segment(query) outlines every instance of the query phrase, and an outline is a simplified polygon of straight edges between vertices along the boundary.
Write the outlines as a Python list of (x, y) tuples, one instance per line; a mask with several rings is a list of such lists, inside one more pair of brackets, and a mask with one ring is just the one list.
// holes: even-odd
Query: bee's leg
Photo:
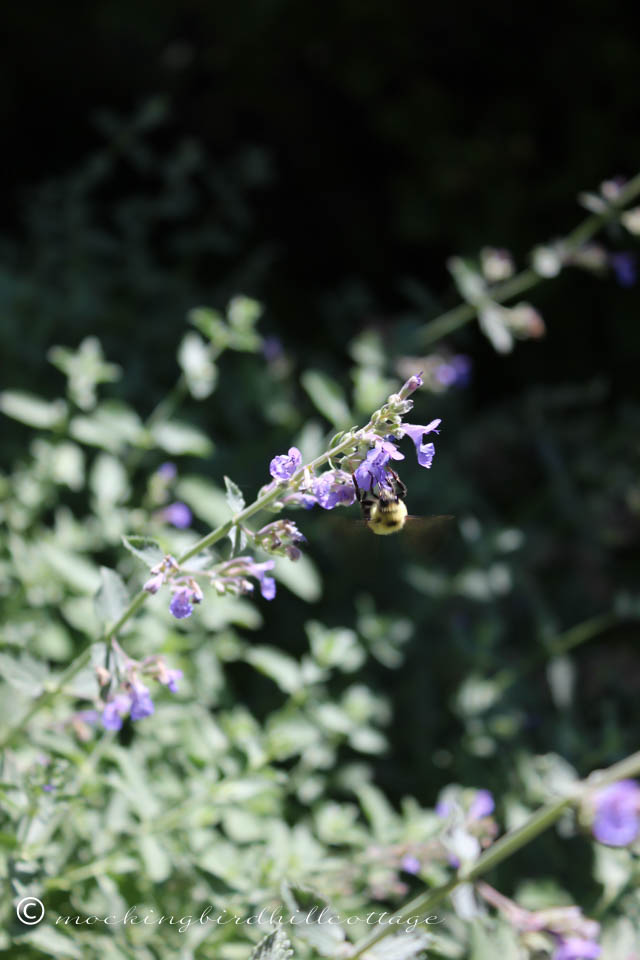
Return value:
[(365, 492), (360, 490), (355, 474), (352, 474), (352, 478), (358, 502), (362, 505), (364, 504)]
[(400, 498), (404, 500), (407, 495), (407, 488), (405, 484), (400, 479), (396, 471), (391, 468), (388, 468), (388, 472), (392, 475), (397, 488), (397, 492)]

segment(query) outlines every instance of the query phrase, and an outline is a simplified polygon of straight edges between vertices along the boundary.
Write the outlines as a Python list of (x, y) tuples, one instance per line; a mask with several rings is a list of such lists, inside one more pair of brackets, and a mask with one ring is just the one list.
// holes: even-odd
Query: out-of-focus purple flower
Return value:
[(476, 793), (470, 808), (468, 816), (472, 820), (476, 820), (488, 816), (493, 812), (495, 804), (491, 792), (485, 789), (479, 789)]
[(291, 447), (286, 455), (278, 455), (271, 460), (269, 469), (271, 476), (278, 480), (288, 480), (294, 474), (301, 464), (301, 452), (295, 447)]
[(335, 471), (329, 470), (313, 481), (313, 494), (319, 506), (326, 510), (331, 510), (340, 504), (351, 505), (355, 499), (355, 490), (350, 476), (344, 471)]
[(167, 672), (167, 677), (166, 684), (170, 692), (174, 693), (178, 692), (178, 682), (183, 676), (183, 671), (179, 669), (169, 669)]
[(420, 861), (414, 856), (410, 855), (406, 855), (401, 862), (400, 866), (403, 871), (414, 875), (420, 872), (421, 866)]
[(117, 694), (113, 699), (106, 703), (102, 715), (102, 723), (105, 729), (117, 731), (121, 729), (122, 725), (122, 718), (128, 714), (131, 707), (131, 697), (125, 694)]
[(177, 472), (176, 465), (172, 462), (166, 462), (161, 464), (156, 473), (165, 480), (168, 481), (175, 479)]
[(599, 945), (593, 941), (575, 937), (565, 938), (559, 938), (552, 960), (594, 960), (599, 956), (601, 949)]
[(154, 706), (148, 688), (142, 684), (137, 682), (131, 684), (131, 692), (132, 700), (130, 714), (132, 720), (136, 720), (141, 719), (154, 713)]
[(193, 612), (194, 591), (187, 587), (182, 587), (173, 594), (169, 608), (172, 615), (177, 619), (183, 619), (191, 616)]
[(181, 502), (174, 502), (165, 508), (162, 512), (164, 520), (177, 528), (182, 529), (189, 527), (192, 521), (192, 513), (189, 507), (185, 504)]
[(435, 808), (435, 812), (439, 817), (444, 818), (448, 817), (452, 813), (453, 807), (451, 803), (447, 801), (439, 801)]
[(156, 594), (161, 587), (165, 583), (165, 578), (164, 574), (157, 574), (145, 582), (143, 589), (151, 594)]
[(410, 437), (416, 448), (418, 462), (422, 467), (430, 468), (435, 452), (435, 448), (433, 442), (423, 443), (423, 436), (432, 432), (439, 433), (438, 429), (442, 419), (435, 419), (425, 426), (409, 424), (402, 424), (400, 428), (403, 436), (406, 435)]
[(614, 253), (609, 255), (609, 262), (616, 276), (616, 278), (620, 286), (628, 288), (634, 285), (637, 279), (636, 258), (634, 254), (629, 252)]
[(52, 792), (56, 789), (54, 785), (49, 783), (43, 785), (42, 790), (45, 792)]
[(266, 571), (273, 569), (275, 563), (272, 559), (261, 563), (252, 563), (248, 570), (249, 575), (255, 576), (259, 580), (261, 594), (265, 600), (273, 600), (276, 594), (276, 583), (274, 578), (266, 575)]
[(438, 364), (434, 372), (435, 379), (444, 387), (450, 387), (455, 386), (460, 387), (464, 386), (469, 382), (472, 364), (470, 358), (464, 355), (456, 355)]
[(612, 846), (626, 846), (636, 839), (640, 830), (640, 785), (634, 780), (622, 780), (598, 791), (594, 797), (595, 815), (592, 827), (594, 835), (599, 842)]
[(262, 353), (269, 364), (281, 358), (284, 354), (284, 352), (281, 340), (276, 335), (271, 335), (264, 338), (262, 342)]
[(95, 710), (88, 710), (84, 711), (80, 711), (74, 715), (73, 719), (83, 722), (90, 725), (94, 725), (100, 721), (100, 714)]

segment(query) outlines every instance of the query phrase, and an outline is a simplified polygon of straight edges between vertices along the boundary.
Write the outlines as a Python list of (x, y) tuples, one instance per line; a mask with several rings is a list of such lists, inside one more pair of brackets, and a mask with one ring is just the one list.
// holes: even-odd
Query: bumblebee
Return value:
[(379, 487), (381, 493), (377, 495), (370, 491), (361, 490), (354, 474), (353, 481), (357, 498), (361, 508), (365, 524), (375, 535), (388, 535), (399, 532), (403, 529), (408, 518), (408, 512), (404, 500), (407, 494), (407, 489), (394, 470), (387, 470), (390, 477), (390, 488)]

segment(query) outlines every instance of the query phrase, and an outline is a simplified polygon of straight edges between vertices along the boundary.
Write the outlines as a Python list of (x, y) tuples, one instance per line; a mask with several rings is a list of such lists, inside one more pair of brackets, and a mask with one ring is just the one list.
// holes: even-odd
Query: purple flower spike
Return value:
[(598, 944), (591, 940), (571, 937), (566, 939), (562, 938), (557, 945), (552, 960), (594, 960), (599, 956), (601, 949)]
[(174, 502), (164, 509), (163, 514), (164, 520), (177, 528), (182, 529), (188, 528), (191, 524), (192, 520), (192, 515), (191, 511), (187, 505), (181, 502)]
[(468, 813), (470, 820), (477, 820), (490, 815), (493, 811), (495, 806), (493, 797), (490, 791), (482, 789), (477, 791)]
[(175, 592), (171, 600), (169, 608), (172, 615), (177, 619), (182, 619), (190, 617), (193, 611), (192, 601), (193, 595), (193, 591), (186, 587), (183, 587)]
[(607, 787), (597, 793), (594, 798), (595, 808), (595, 815), (592, 828), (594, 835), (599, 842), (612, 846), (626, 846), (637, 838), (640, 828), (640, 786), (634, 780), (622, 780)]
[(435, 419), (425, 426), (420, 425), (404, 424), (401, 427), (402, 434), (410, 437), (416, 448), (418, 462), (422, 467), (430, 468), (435, 452), (435, 448), (433, 442), (424, 443), (422, 442), (424, 435), (432, 432), (439, 433), (438, 428), (442, 420)]
[(278, 455), (271, 460), (270, 467), (270, 473), (273, 478), (277, 480), (288, 480), (294, 474), (301, 464), (301, 452), (295, 447), (291, 447), (288, 452), (288, 455)]
[(129, 711), (131, 706), (131, 699), (128, 695), (122, 694), (118, 694), (105, 705), (102, 715), (102, 723), (105, 729), (117, 731), (121, 729), (122, 725), (122, 717), (126, 715)]
[(419, 873), (421, 866), (420, 862), (414, 855), (406, 855), (401, 862), (401, 868), (405, 873), (415, 874)]
[(132, 692), (132, 702), (130, 714), (132, 720), (136, 720), (141, 719), (154, 713), (154, 706), (147, 687), (140, 683), (134, 683), (131, 688)]

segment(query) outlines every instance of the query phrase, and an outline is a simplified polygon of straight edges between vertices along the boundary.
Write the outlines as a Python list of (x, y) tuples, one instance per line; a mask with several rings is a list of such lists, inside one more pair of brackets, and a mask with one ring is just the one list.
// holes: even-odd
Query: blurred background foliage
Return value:
[[(70, 359), (83, 341), (88, 381), (71, 387), (71, 414), (52, 407), (39, 439), (17, 421), (4, 418), (2, 457), (10, 526), (32, 549), (45, 536), (45, 567), (58, 569), (57, 548), (90, 555), (91, 568), (67, 571), (65, 591), (39, 594), (32, 553), (22, 556), (24, 583), (10, 579), (3, 603), (18, 623), (29, 619), (22, 605), (62, 606), (63, 629), (9, 634), (9, 645), (35, 642), (35, 653), (59, 665), (85, 645), (86, 608), (72, 595), (91, 593), (96, 560), (136, 577), (119, 544), (120, 533), (149, 532), (148, 478), (165, 458), (178, 462), (177, 496), (193, 509), (200, 532), (226, 516), (219, 487), (228, 473), (250, 501), (266, 478), (269, 459), (296, 442), (307, 459), (323, 450), (326, 433), (364, 420), (397, 375), (399, 357), (420, 355), (419, 330), (459, 298), (444, 264), (452, 254), (475, 254), (486, 244), (509, 248), (522, 265), (533, 245), (564, 234), (583, 216), (575, 196), (614, 175), (632, 176), (640, 148), (635, 112), (636, 45), (615, 14), (595, 3), (567, 3), (553, 22), (509, 5), (332, 2), (318, 7), (271, 0), (246, 4), (153, 2), (102, 2), (62, 9), (43, 4), (7, 8), (0, 113), (6, 137), (0, 272), (0, 340), (6, 389), (31, 391), (51, 402), (63, 392)], [(638, 288), (569, 268), (529, 297), (545, 318), (548, 336), (500, 357), (471, 323), (446, 343), (474, 364), (467, 386), (416, 397), (415, 421), (444, 420), (433, 471), (419, 471), (409, 451), (402, 472), (411, 513), (455, 515), (446, 543), (437, 542), (418, 524), (404, 536), (379, 542), (353, 521), (357, 510), (298, 514), (313, 565), (258, 618), (240, 604), (216, 642), (225, 668), (224, 702), (245, 705), (259, 722), (274, 714), (279, 690), (248, 661), (234, 626), (252, 630), (251, 642), (301, 658), (317, 624), (357, 631), (341, 645), (363, 645), (373, 656), (355, 659), (358, 683), (375, 692), (354, 714), (368, 732), (333, 743), (335, 763), (348, 764), (355, 748), (371, 755), (372, 776), (393, 804), (409, 792), (427, 807), (450, 781), (532, 800), (532, 756), (557, 753), (583, 774), (636, 748), (638, 568)], [(193, 372), (174, 390), (178, 420), (193, 425), (186, 441), (156, 430), (152, 442), (135, 433), (198, 355), (191, 332), (200, 304), (224, 313), (238, 292), (264, 304), (257, 341), (226, 349), (198, 394)], [(588, 847), (549, 835), (503, 868), (502, 888), (512, 893), (517, 877), (552, 877), (580, 903), (597, 902)], [(603, 239), (610, 251), (634, 251), (634, 239), (614, 229)], [(349, 697), (347, 679), (337, 676), (331, 696)], [(386, 751), (375, 727), (391, 716)], [(100, 519), (84, 531), (77, 521), (91, 509)], [(202, 637), (201, 670), (214, 670)], [(96, 409), (90, 379), (104, 379)], [(566, 632), (586, 621), (585, 634)]]

